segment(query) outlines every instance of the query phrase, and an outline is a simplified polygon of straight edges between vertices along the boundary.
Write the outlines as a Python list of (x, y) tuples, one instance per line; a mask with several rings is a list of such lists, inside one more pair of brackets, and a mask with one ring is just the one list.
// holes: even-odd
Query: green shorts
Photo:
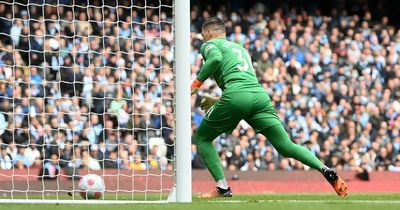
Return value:
[(248, 93), (250, 92), (238, 92), (236, 93), (232, 93), (224, 94), (216, 104), (208, 110), (203, 120), (196, 133), (197, 136), (207, 137), (210, 141), (219, 135), (226, 132), (231, 132), (243, 118), (256, 132), (260, 132), (270, 127), (281, 124), (281, 122), (274, 108), (268, 95), (264, 92)]

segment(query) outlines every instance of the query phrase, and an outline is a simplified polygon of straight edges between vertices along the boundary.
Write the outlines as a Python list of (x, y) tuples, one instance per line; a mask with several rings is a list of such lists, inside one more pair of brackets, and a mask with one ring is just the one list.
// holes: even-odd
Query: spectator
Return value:
[(158, 148), (157, 147), (159, 146), (154, 146), (153, 149), (152, 149), (150, 154), (148, 154), (147, 159), (147, 166), (145, 166), (149, 169), (158, 169), (159, 167), (159, 157), (155, 154), (158, 152), (156, 152)]
[(256, 72), (258, 77), (262, 77), (264, 73), (265, 71), (266, 73), (267, 69), (271, 68), (273, 64), (269, 58), (269, 54), (268, 53), (264, 51), (261, 55), (259, 59), (257, 61), (257, 70)]
[(142, 157), (138, 154), (134, 156), (134, 163), (133, 161), (130, 165), (130, 169), (133, 170), (146, 170), (146, 165), (144, 162), (143, 164)]
[(91, 156), (97, 153), (93, 152), (90, 155), (89, 152), (85, 150), (85, 151), (82, 152), (82, 161), (83, 167), (86, 167), (91, 170), (100, 170), (101, 168), (100, 164), (96, 158)]
[(229, 169), (232, 170), (239, 170), (246, 162), (245, 158), (242, 152), (241, 153), (241, 149), (240, 145), (235, 145), (232, 157), (231, 156), (231, 161)]
[(242, 29), (241, 26), (237, 25), (236, 25), (234, 29), (234, 33), (231, 34), (229, 38), (230, 40), (239, 44), (243, 46), (245, 43), (246, 36), (242, 33)]
[[(195, 169), (204, 169), (205, 167), (204, 163), (202, 159), (199, 154), (198, 154), (196, 145), (194, 144), (192, 144), (192, 168)], [(221, 156), (221, 158), (224, 166), (224, 160), (226, 160), (226, 156)], [(225, 162), (225, 168), (227, 164)], [(225, 157), (225, 159), (222, 158)]]
[(59, 159), (57, 155), (55, 154), (53, 154), (49, 157), (51, 158), (44, 163), (43, 168), (40, 172), (39, 177), (40, 175), (39, 179), (51, 180), (55, 180), (60, 173), (61, 168), (60, 167), (59, 163)]
[(28, 167), (32, 166), (33, 162), (31, 158), (29, 157), (28, 152), (26, 146), (18, 145), (17, 148), (17, 152), (15, 156), (13, 158), (14, 163), (18, 169), (23, 169), (24, 167)]
[(13, 166), (13, 164), (12, 159), (10, 154), (8, 154), (5, 146), (2, 146), (0, 149), (0, 168), (3, 170), (7, 170), (12, 168)]

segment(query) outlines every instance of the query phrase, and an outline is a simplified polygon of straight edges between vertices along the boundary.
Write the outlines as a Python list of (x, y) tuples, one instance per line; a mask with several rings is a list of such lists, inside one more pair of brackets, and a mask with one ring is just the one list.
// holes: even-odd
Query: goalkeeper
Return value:
[(200, 196), (204, 198), (217, 197), (232, 197), (232, 192), (226, 181), (219, 157), (215, 148), (212, 143), (216, 137), (225, 132), (231, 132), (238, 125), (239, 121), (243, 119), (254, 128), (256, 132), (264, 134), (278, 152), (285, 157), (293, 158), (321, 172), (334, 189), (339, 196), (344, 196), (348, 194), (348, 189), (344, 181), (340, 178), (335, 170), (327, 167), (313, 154), (307, 149), (292, 142), (279, 119), (268, 95), (256, 78), (252, 65), (251, 59), (248, 53), (244, 48), (237, 44), (226, 40), (225, 25), (221, 19), (215, 17), (207, 20), (202, 27), (202, 34), (205, 42), (201, 47), (201, 53), (205, 62), (197, 78), (192, 82), (191, 89), (191, 94), (195, 94), (205, 80), (210, 77), (214, 78), (218, 85), (222, 90), (222, 96), (218, 99), (205, 95), (202, 100), (201, 105), (202, 109), (206, 110), (206, 114), (201, 124), (194, 135), (198, 150), (212, 176), (216, 182), (216, 188), (209, 193)]

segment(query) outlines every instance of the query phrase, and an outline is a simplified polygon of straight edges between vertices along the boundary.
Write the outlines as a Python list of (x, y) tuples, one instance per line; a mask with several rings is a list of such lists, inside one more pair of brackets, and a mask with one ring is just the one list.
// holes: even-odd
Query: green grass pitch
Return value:
[(96, 204), (92, 205), (76, 204), (0, 204), (0, 209), (4, 210), (15, 209), (44, 210), (48, 209), (55, 210), (98, 210), (102, 209), (109, 210), (130, 210), (134, 209), (147, 210), (154, 210), (158, 209), (169, 210), (185, 210), (190, 209), (197, 210), (243, 210), (285, 210), (289, 209), (304, 210), (329, 210), (334, 209), (347, 210), (383, 210), (400, 209), (400, 193), (374, 193), (364, 194), (353, 193), (346, 197), (339, 197), (333, 194), (269, 194), (247, 195), (236, 195), (232, 198), (216, 199), (199, 199), (194, 197), (192, 203), (178, 203), (148, 204)]

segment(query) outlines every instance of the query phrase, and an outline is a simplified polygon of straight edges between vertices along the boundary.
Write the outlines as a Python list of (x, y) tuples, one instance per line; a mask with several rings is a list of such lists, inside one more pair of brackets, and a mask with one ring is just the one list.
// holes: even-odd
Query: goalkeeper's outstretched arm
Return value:
[(193, 82), (191, 88), (191, 94), (193, 94), (199, 89), (203, 82), (211, 76), (216, 70), (219, 66), (221, 61), (222, 61), (222, 54), (220, 51), (214, 44), (210, 43), (204, 43), (201, 48), (201, 52), (205, 61), (205, 62), (199, 74), (195, 80)]

